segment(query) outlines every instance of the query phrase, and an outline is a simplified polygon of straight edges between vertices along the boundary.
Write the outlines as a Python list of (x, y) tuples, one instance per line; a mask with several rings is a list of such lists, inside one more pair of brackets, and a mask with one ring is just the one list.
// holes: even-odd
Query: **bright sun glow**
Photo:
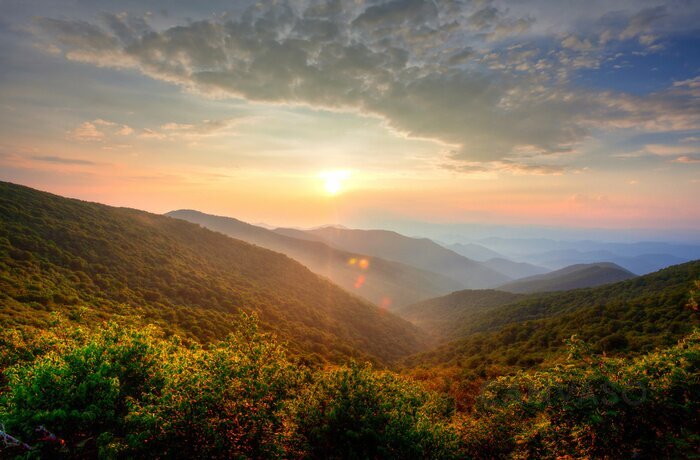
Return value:
[(333, 196), (338, 194), (342, 191), (343, 187), (343, 183), (350, 175), (348, 171), (328, 171), (320, 173), (320, 177), (324, 180), (324, 188), (326, 193)]

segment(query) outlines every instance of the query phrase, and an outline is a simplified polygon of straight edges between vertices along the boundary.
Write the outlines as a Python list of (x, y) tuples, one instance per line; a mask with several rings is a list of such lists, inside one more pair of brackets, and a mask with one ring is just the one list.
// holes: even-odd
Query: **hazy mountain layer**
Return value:
[(331, 246), (345, 250), (363, 253), (410, 265), (437, 273), (459, 282), (465, 288), (483, 288), (496, 286), (512, 279), (480, 263), (460, 255), (426, 238), (412, 238), (391, 231), (379, 230), (353, 230), (334, 227), (325, 227), (306, 231), (313, 236), (321, 237)]
[[(314, 237), (310, 234), (309, 239), (295, 238), (278, 233), (228, 217), (214, 216), (191, 210), (180, 210), (168, 213), (167, 215), (199, 224), (210, 229), (274, 251), (283, 253), (307, 266), (310, 270), (329, 279), (340, 286), (385, 308), (392, 309), (424, 299), (444, 294), (460, 288), (459, 283), (444, 276), (395, 262), (354, 252), (349, 252), (333, 248), (320, 241), (313, 241)], [(309, 235), (298, 230), (296, 234)]]
[(478, 241), (480, 245), (501, 253), (508, 259), (526, 262), (556, 270), (574, 264), (609, 262), (614, 263), (638, 275), (650, 273), (669, 266), (700, 258), (700, 245), (664, 243), (660, 242), (613, 243), (586, 240), (578, 241), (561, 241), (549, 239), (509, 238), (486, 238)]
[(524, 262), (516, 262), (503, 258), (495, 258), (482, 262), (482, 264), (516, 280), (522, 278), (546, 273), (550, 271), (550, 269)]
[(615, 264), (609, 263), (599, 263), (597, 264), (582, 264), (574, 265), (548, 273), (528, 277), (505, 284), (498, 288), (502, 290), (517, 293), (528, 293), (562, 291), (581, 288), (593, 287), (633, 278), (634, 274)]
[(449, 249), (470, 259), (481, 262), (496, 258), (502, 258), (503, 255), (482, 245), (471, 243), (455, 243), (445, 246)]

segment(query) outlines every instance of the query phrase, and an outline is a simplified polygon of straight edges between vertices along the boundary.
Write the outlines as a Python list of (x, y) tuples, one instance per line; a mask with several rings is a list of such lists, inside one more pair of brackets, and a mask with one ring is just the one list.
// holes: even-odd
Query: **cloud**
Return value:
[(566, 172), (567, 168), (561, 165), (551, 165), (524, 163), (511, 160), (501, 160), (489, 162), (456, 162), (452, 161), (444, 164), (443, 168), (458, 172), (495, 178), (497, 173), (506, 173), (514, 175), (536, 175), (540, 176), (549, 175), (560, 175)]
[(647, 8), (635, 14), (629, 19), (627, 26), (620, 34), (620, 40), (628, 39), (638, 37), (640, 37), (643, 44), (646, 39), (648, 41), (649, 34), (648, 33), (653, 23), (667, 16), (666, 7), (663, 5)]
[(694, 86), (699, 77), (692, 79), (675, 83), (669, 88), (644, 96), (605, 92), (597, 95), (597, 112), (592, 112), (587, 124), (606, 129), (628, 129), (647, 132), (670, 132), (697, 131), (700, 127), (700, 86)]
[(681, 142), (677, 144), (647, 144), (636, 150), (615, 155), (619, 158), (650, 158), (654, 157), (667, 158), (674, 158), (669, 161), (680, 163), (695, 163), (696, 159), (700, 158), (700, 147), (689, 145)]
[(678, 163), (691, 164), (695, 164), (700, 163), (700, 154), (696, 154), (692, 155), (686, 155), (680, 156), (671, 161)]
[(694, 149), (684, 145), (653, 144), (648, 144), (641, 150), (644, 152), (652, 155), (663, 156), (672, 156), (682, 154), (695, 154), (692, 150), (698, 151), (697, 147)]
[[(146, 19), (123, 14), (102, 16), (100, 23), (42, 18), (37, 20), (38, 33), (61, 48), (67, 58), (102, 66), (139, 69), (143, 74), (212, 96), (238, 97), (257, 102), (302, 105), (331, 110), (349, 110), (385, 119), (386, 125), (403, 136), (432, 139), (453, 147), (453, 159), (465, 162), (512, 161), (521, 151), (536, 151), (543, 155), (566, 152), (597, 128), (676, 130), (697, 128), (697, 101), (682, 101), (697, 90), (690, 84), (679, 84), (666, 92), (646, 97), (615, 93), (602, 94), (568, 86), (569, 75), (578, 69), (599, 67), (603, 54), (600, 48), (605, 32), (607, 41), (652, 34), (654, 25), (668, 13), (662, 9), (648, 9), (621, 17), (619, 13), (591, 38), (573, 33), (566, 34), (561, 47), (552, 49), (535, 41), (514, 45), (514, 39), (530, 31), (537, 20), (529, 15), (519, 15), (488, 0), (476, 2), (400, 0), (345, 3), (312, 1), (307, 3), (259, 2), (239, 15), (198, 21), (158, 30), (151, 27)], [(141, 131), (141, 137), (167, 138), (190, 129), (188, 136), (205, 136), (194, 127), (149, 129)], [(94, 122), (73, 133), (77, 139), (100, 140), (102, 131)]]
[(570, 35), (562, 40), (562, 46), (566, 48), (572, 49), (578, 51), (588, 51), (593, 49), (594, 47), (590, 40), (586, 39), (581, 39), (574, 35)]
[(233, 126), (239, 124), (242, 119), (235, 119), (217, 120), (204, 120), (199, 123), (166, 123), (160, 127), (160, 132), (172, 137), (195, 138), (204, 137), (220, 133), (225, 131), (229, 131)]
[(248, 117), (246, 118), (235, 118), (220, 120), (205, 120), (195, 123), (178, 123), (172, 122), (161, 125), (158, 129), (145, 129), (140, 133), (139, 137), (150, 139), (195, 142), (207, 137), (218, 136), (232, 133), (234, 127), (242, 123), (251, 123), (256, 117)]
[(219, 120), (205, 120), (193, 123), (178, 123), (172, 122), (163, 124), (157, 128), (134, 128), (128, 125), (102, 119), (98, 119), (90, 121), (85, 121), (67, 133), (68, 138), (81, 141), (98, 142), (114, 141), (123, 138), (134, 137), (142, 139), (179, 141), (195, 141), (202, 138), (230, 133), (234, 126), (244, 122), (250, 123), (256, 117), (247, 117), (245, 118), (234, 118)]
[(79, 159), (66, 158), (55, 156), (34, 156), (30, 159), (37, 161), (50, 163), (70, 165), (96, 165), (97, 163), (91, 161)]
[(116, 135), (127, 136), (133, 133), (133, 129), (127, 125), (120, 125), (116, 123), (102, 119), (97, 119), (90, 121), (85, 121), (67, 133), (67, 138), (80, 141), (99, 142), (103, 141), (108, 136)]
[(104, 138), (104, 133), (98, 129), (95, 123), (89, 122), (85, 122), (80, 125), (69, 132), (68, 135), (70, 137), (77, 140), (86, 140), (93, 141), (100, 140)]

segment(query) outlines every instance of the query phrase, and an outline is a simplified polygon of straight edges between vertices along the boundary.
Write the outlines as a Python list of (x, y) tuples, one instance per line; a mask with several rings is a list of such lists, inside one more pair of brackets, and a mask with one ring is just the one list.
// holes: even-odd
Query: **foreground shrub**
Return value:
[(291, 393), (297, 386), (299, 379), (294, 367), (286, 358), (283, 348), (268, 337), (258, 332), (254, 322), (245, 320), (237, 332), (224, 341), (210, 349), (195, 348), (176, 352), (163, 366), (163, 384), (158, 393), (147, 395), (140, 404), (135, 404), (129, 420), (136, 435), (130, 436), (130, 443), (137, 451), (154, 452), (169, 458), (266, 458), (282, 456), (284, 443), (282, 411)]
[[(44, 426), (64, 441), (66, 454), (70, 454), (74, 450), (92, 450), (101, 438), (115, 436), (123, 436), (126, 431), (125, 420), (131, 400), (139, 398), (145, 393), (153, 391), (158, 387), (160, 358), (155, 350), (161, 343), (154, 329), (147, 328), (141, 331), (124, 329), (113, 323), (96, 331), (84, 343), (64, 344), (54, 350), (42, 349), (42, 356), (30, 364), (11, 367), (5, 373), (8, 380), (8, 389), (0, 399), (0, 418), (10, 430), (29, 442), (45, 434), (36, 428)], [(40, 445), (49, 450), (57, 449), (57, 443)]]
[(673, 348), (631, 360), (589, 357), (580, 353), (581, 344), (573, 343), (571, 362), (543, 372), (521, 373), (511, 377), (502, 377), (488, 385), (479, 397), (475, 414), (458, 422), (464, 444), (465, 454), (472, 457), (553, 458), (568, 456), (576, 458), (630, 458), (641, 455), (646, 458), (682, 458), (696, 453), (700, 443), (697, 428), (700, 424), (700, 372), (700, 335), (696, 332)]
[(456, 453), (456, 438), (446, 425), (451, 408), (445, 399), (424, 390), (414, 382), (403, 379), (391, 373), (374, 371), (371, 367), (354, 364), (348, 367), (319, 372), (294, 402), (291, 408), (291, 420), (293, 431), (292, 443), (297, 454), (314, 458), (449, 458)]

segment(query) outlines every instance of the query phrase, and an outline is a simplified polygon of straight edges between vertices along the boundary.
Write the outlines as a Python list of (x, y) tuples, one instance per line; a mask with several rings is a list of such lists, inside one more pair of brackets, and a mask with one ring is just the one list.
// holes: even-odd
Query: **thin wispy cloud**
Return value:
[(83, 165), (88, 166), (97, 165), (98, 163), (92, 161), (81, 159), (58, 157), (60, 156), (52, 156), (35, 156), (31, 157), (33, 160), (42, 162), (59, 164), (68, 165)]

